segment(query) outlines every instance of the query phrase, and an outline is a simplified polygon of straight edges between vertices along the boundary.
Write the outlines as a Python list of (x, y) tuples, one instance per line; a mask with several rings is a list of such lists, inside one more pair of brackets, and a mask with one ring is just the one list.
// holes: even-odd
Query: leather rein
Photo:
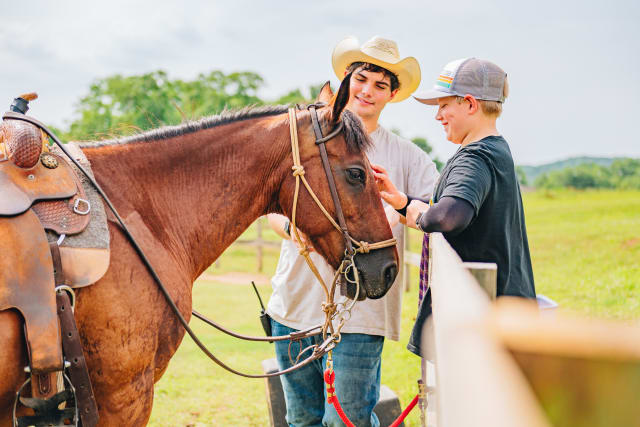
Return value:
[[(304, 168), (300, 162), (295, 108), (289, 108), (289, 122), (292, 146), (293, 172), (296, 182), (292, 214), (292, 228), (295, 238), (303, 249), (300, 251), (323, 287), (327, 301), (322, 305), (326, 318), (324, 324), (283, 336), (254, 337), (238, 334), (228, 330), (194, 310), (193, 315), (221, 331), (237, 338), (253, 341), (282, 341), (287, 340), (296, 341), (309, 336), (323, 334), (323, 343), (303, 349), (298, 356), (297, 361), (302, 353), (311, 350), (311, 354), (303, 360), (286, 369), (272, 373), (256, 375), (243, 373), (232, 368), (220, 360), (202, 343), (179, 310), (156, 271), (127, 227), (103, 189), (67, 150), (55, 134), (42, 123), (36, 119), (20, 113), (8, 112), (3, 115), (3, 119), (21, 120), (32, 124), (43, 130), (69, 159), (86, 177), (96, 189), (109, 208), (140, 258), (157, 284), (171, 309), (185, 330), (203, 353), (222, 368), (237, 375), (250, 378), (261, 378), (279, 376), (296, 370), (320, 358), (333, 349), (340, 340), (340, 330), (350, 315), (360, 290), (359, 278), (353, 257), (358, 253), (367, 253), (371, 250), (393, 246), (397, 243), (395, 238), (371, 244), (353, 239), (348, 232), (327, 154), (325, 143), (342, 132), (344, 124), (342, 120), (327, 136), (323, 136), (317, 115), (316, 109), (324, 104), (313, 104), (307, 107), (310, 111), (314, 131), (338, 220), (337, 224), (319, 200), (304, 177)], [(334, 227), (342, 233), (345, 241), (345, 255), (335, 275), (330, 292), (309, 256), (309, 249), (302, 243), (295, 224), (300, 181), (304, 184), (315, 202)], [(337, 305), (333, 301), (337, 280), (341, 274), (356, 286), (356, 294), (351, 304), (347, 307), (344, 302)], [(339, 320), (338, 328), (334, 328), (332, 320)], [(350, 271), (355, 279), (348, 278)], [(338, 311), (338, 305), (343, 307)]]

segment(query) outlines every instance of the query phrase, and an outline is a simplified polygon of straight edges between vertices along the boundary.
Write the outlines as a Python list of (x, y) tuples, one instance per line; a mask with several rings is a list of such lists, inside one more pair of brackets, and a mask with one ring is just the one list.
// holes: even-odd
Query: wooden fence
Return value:
[(257, 272), (262, 273), (264, 268), (263, 257), (264, 257), (263, 248), (265, 247), (280, 248), (281, 242), (276, 242), (263, 239), (263, 232), (264, 222), (266, 222), (266, 217), (259, 217), (255, 222), (257, 236), (255, 240), (250, 240), (240, 239), (235, 241), (234, 244), (237, 244), (253, 246), (256, 248), (257, 266)]
[[(518, 299), (500, 298), (495, 302), (497, 269), (494, 264), (463, 263), (440, 233), (431, 233), (429, 272), (434, 311), (423, 331), (423, 353), (424, 381), (429, 386), (427, 416), (423, 423), (430, 426), (565, 426), (570, 427), (640, 426), (640, 324), (609, 322), (574, 317), (553, 311), (541, 311), (536, 304)], [(263, 240), (263, 218), (257, 221), (257, 239), (236, 242), (256, 246), (258, 270), (263, 271), (263, 247), (279, 247), (280, 243)], [(405, 237), (405, 288), (409, 287), (409, 267), (420, 265), (420, 254), (409, 252), (409, 233)]]
[(542, 312), (534, 303), (514, 298), (500, 298), (495, 303), (491, 301), (492, 284), (480, 287), (470, 270), (480, 267), (483, 271), (475, 276), (486, 282), (491, 282), (492, 269), (482, 265), (465, 265), (440, 233), (432, 233), (430, 243), (430, 279), (433, 313), (423, 331), (424, 359), (434, 364), (435, 378), (423, 378), (431, 387), (427, 424), (441, 426), (640, 426), (640, 325), (584, 319)]

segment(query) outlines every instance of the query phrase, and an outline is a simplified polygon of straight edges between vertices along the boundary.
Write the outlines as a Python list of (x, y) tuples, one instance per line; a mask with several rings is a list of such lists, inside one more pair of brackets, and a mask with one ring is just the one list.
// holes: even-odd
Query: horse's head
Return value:
[[(323, 135), (328, 135), (341, 124), (343, 130), (325, 144), (333, 177), (349, 235), (359, 242), (375, 243), (391, 239), (393, 236), (385, 214), (369, 162), (365, 152), (371, 143), (359, 118), (349, 111), (343, 111), (348, 99), (348, 78), (347, 83), (342, 85), (337, 95), (328, 106), (319, 108), (317, 112)], [(326, 259), (336, 270), (344, 257), (347, 244), (343, 234), (325, 217), (306, 189), (300, 185), (296, 218), (297, 226), (308, 236), (316, 251)], [(304, 176), (332, 218), (338, 223), (338, 213), (332, 199), (330, 188), (314, 133), (311, 112), (303, 110), (297, 113), (300, 160), (305, 172)], [(375, 299), (384, 296), (395, 280), (398, 270), (398, 256), (396, 247), (392, 246), (357, 254), (354, 259), (360, 278), (361, 288), (358, 299), (370, 298)], [(295, 179), (287, 179), (280, 196), (280, 204), (290, 217), (292, 207), (292, 195), (295, 185)], [(328, 83), (321, 93), (320, 100), (331, 95)], [(355, 298), (355, 286), (347, 286), (348, 297)]]

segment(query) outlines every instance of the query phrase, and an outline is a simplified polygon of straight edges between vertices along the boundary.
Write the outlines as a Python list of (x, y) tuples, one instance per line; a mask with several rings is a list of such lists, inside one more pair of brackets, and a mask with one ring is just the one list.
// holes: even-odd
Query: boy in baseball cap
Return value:
[[(430, 205), (398, 191), (383, 171), (376, 173), (382, 197), (390, 204), (406, 215), (407, 224), (426, 232), (441, 232), (463, 261), (494, 262), (498, 264), (497, 294), (535, 298), (535, 290), (521, 195), (509, 146), (497, 130), (496, 122), (508, 93), (507, 75), (500, 67), (488, 61), (474, 58), (465, 58), (448, 63), (438, 77), (432, 89), (414, 96), (419, 102), (438, 107), (436, 119), (442, 123), (448, 140), (461, 146), (444, 167)], [(431, 312), (429, 293), (422, 304), (408, 348), (419, 355), (422, 323)]]

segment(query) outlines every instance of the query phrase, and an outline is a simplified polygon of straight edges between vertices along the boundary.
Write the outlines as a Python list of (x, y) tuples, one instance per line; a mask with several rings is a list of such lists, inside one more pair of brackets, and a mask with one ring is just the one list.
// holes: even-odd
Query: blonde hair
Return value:
[[(502, 105), (504, 101), (509, 95), (509, 86), (508, 82), (507, 77), (505, 77), (503, 89), (503, 102), (498, 101), (478, 100), (482, 111), (485, 115), (497, 117), (501, 116), (502, 110)], [(456, 102), (460, 103), (464, 101), (464, 97), (458, 96), (456, 98)]]

